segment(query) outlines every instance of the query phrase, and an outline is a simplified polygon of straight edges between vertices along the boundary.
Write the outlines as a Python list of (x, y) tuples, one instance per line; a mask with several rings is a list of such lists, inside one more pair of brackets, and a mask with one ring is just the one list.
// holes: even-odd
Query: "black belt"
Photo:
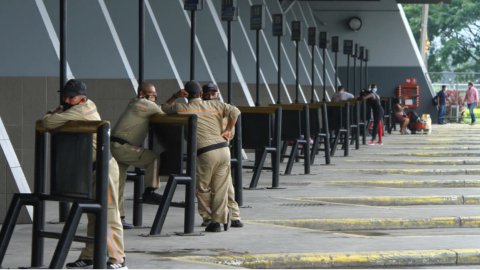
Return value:
[(223, 142), (221, 143), (215, 144), (205, 147), (202, 148), (197, 150), (197, 157), (207, 152), (218, 149), (226, 147), (228, 147), (228, 143), (227, 142)]
[(126, 144), (130, 144), (129, 142), (120, 138), (116, 137), (110, 137), (110, 142), (112, 143), (116, 142), (122, 145)]

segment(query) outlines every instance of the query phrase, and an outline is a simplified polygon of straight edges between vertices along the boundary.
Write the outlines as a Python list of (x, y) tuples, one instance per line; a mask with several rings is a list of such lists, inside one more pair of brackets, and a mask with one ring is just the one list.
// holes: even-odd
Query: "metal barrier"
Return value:
[[(50, 264), (48, 268), (63, 268), (68, 252), (73, 241), (89, 243), (94, 243), (94, 268), (106, 268), (107, 248), (106, 244), (107, 234), (107, 226), (109, 158), (110, 139), (109, 137), (110, 123), (106, 121), (71, 121), (60, 128), (51, 136), (51, 159), (50, 163), (51, 177), (50, 194), (46, 194), (47, 169), (48, 135), (40, 119), (36, 124), (35, 147), (34, 193), (26, 194), (15, 194), (13, 198), (0, 233), (0, 266), (3, 260), (14, 230), (22, 205), (32, 205), (34, 210), (32, 238), (31, 267), (42, 267), (44, 258), (44, 238), (54, 238), (59, 240)], [(62, 233), (45, 231), (45, 201), (72, 202), (73, 204), (63, 229)], [(82, 213), (90, 213), (95, 214), (95, 234), (93, 238), (75, 235)], [(95, 166), (93, 160), (93, 134), (97, 134), (96, 157)], [(93, 172), (95, 167), (96, 174), (96, 187), (95, 196), (93, 196)]]
[(363, 138), (365, 138), (365, 122), (361, 122), (361, 117), (360, 115), (362, 111), (360, 106), (363, 106), (363, 102), (355, 101), (356, 100), (352, 100), (347, 102), (353, 107), (350, 111), (350, 127), (351, 131), (350, 144), (351, 145), (355, 143), (355, 149), (359, 150), (360, 140), (360, 135), (363, 134)]
[[(290, 175), (294, 162), (298, 159), (304, 159), (304, 174), (310, 174), (310, 167), (311, 163), (310, 158), (310, 131), (309, 108), (308, 104), (271, 104), (268, 106), (279, 108), (277, 107), (282, 107), (282, 125), (281, 140), (283, 141), (283, 145), (281, 149), (280, 162), (283, 162), (283, 157), (289, 157), (284, 175)], [(286, 155), (287, 148), (290, 141), (293, 141), (292, 149), (289, 155)], [(303, 145), (302, 155), (298, 154), (299, 145)], [(300, 139), (303, 134), (304, 139)]]
[[(253, 149), (256, 151), (255, 156), (255, 166), (244, 166), (242, 168), (253, 169), (254, 173), (251, 180), (249, 188), (253, 189), (257, 187), (258, 181), (262, 170), (272, 170), (272, 188), (279, 188), (279, 170), (281, 139), (280, 139), (282, 128), (282, 107), (237, 107), (241, 112), (242, 140), (243, 149)], [(263, 166), (268, 153), (271, 153), (272, 163), (272, 167), (266, 167)]]
[(350, 117), (348, 117), (350, 114), (350, 103), (343, 101), (338, 102), (326, 102), (327, 108), (329, 131), (335, 135), (331, 141), (331, 151), (330, 155), (334, 157), (339, 141), (341, 141), (344, 152), (344, 157), (349, 155), (350, 121)]
[(231, 164), (232, 174), (231, 172), (234, 187), (235, 199), (239, 207), (243, 207), (243, 185), (242, 168), (243, 164), (242, 157), (242, 124), (241, 117), (238, 117), (237, 122), (235, 126), (235, 135), (232, 142), (231, 153)]
[(380, 98), (381, 104), (384, 110), (384, 116), (383, 120), (384, 122), (384, 129), (390, 134), (391, 134), (392, 128), (392, 119), (391, 115), (392, 109), (392, 98), (388, 97), (382, 97), (384, 98)]
[(134, 183), (133, 206), (133, 224), (136, 228), (140, 227), (144, 227), (143, 224), (143, 212), (142, 193), (144, 189), (144, 179), (145, 171), (139, 168), (135, 168), (134, 171), (127, 172), (127, 176), (126, 180), (133, 181)]
[[(314, 135), (314, 141), (311, 152), (311, 163), (314, 164), (315, 158), (319, 150), (324, 150), (325, 158), (325, 165), (331, 164), (330, 153), (331, 149), (330, 144), (330, 134), (328, 124), (328, 116), (327, 107), (326, 103), (314, 103), (309, 105), (309, 109), (310, 111), (309, 115), (310, 123), (310, 134)], [(322, 143), (324, 144), (323, 148), (318, 148)]]
[[(197, 135), (197, 115), (163, 115), (157, 114), (150, 117), (149, 145), (149, 149), (160, 154), (160, 166), (159, 175), (170, 175), (160, 204), (153, 222), (150, 234), (141, 236), (149, 236), (160, 235), (163, 226), (170, 206), (185, 208), (184, 225), (184, 232), (180, 233), (174, 232), (178, 235), (203, 235), (194, 233), (195, 203), (196, 167)], [(177, 185), (185, 185), (185, 202), (177, 203), (171, 202)], [(184, 154), (186, 142), (186, 168), (184, 168)]]

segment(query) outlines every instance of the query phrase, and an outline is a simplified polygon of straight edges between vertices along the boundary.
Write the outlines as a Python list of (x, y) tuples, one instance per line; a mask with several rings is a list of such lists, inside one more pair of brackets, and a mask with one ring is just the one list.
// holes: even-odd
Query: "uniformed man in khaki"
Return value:
[[(238, 204), (235, 200), (235, 193), (234, 189), (231, 174), (229, 178), (230, 184), (228, 190), (228, 206), (232, 211), (232, 218), (231, 227), (243, 227), (243, 223), (241, 221), (240, 213)], [(202, 99), (207, 100), (219, 100), (218, 85), (211, 83), (202, 86)], [(208, 226), (211, 222), (211, 215), (203, 207), (199, 207), (198, 210), (200, 215), (202, 216), (203, 220), (202, 226)], [(223, 126), (226, 127), (228, 122), (228, 118), (223, 118)], [(232, 133), (230, 139), (231, 140), (233, 139), (235, 130), (232, 128)], [(211, 204), (208, 201), (207, 204)]]
[[(54, 130), (73, 120), (96, 121), (101, 119), (96, 106), (93, 102), (86, 97), (86, 86), (83, 82), (76, 80), (69, 80), (61, 91), (63, 95), (64, 106), (50, 111), (44, 116), (43, 121), (44, 127), (48, 130)], [(109, 162), (109, 195), (107, 239), (107, 254), (108, 258), (107, 269), (128, 269), (125, 265), (124, 242), (123, 231), (118, 208), (118, 166), (116, 161), (112, 158)], [(94, 247), (93, 243), (87, 243), (78, 260), (72, 263), (67, 263), (66, 268), (83, 268), (88, 269), (93, 267), (93, 253)], [(95, 214), (87, 214), (88, 219), (87, 230), (87, 236), (93, 237), (95, 228)], [(96, 157), (96, 133), (93, 136), (93, 160), (95, 163)], [(95, 173), (93, 173), (93, 182), (95, 186)]]
[[(199, 207), (205, 208), (207, 212), (211, 213), (212, 221), (206, 228), (205, 231), (212, 232), (221, 232), (220, 224), (224, 223), (224, 230), (228, 230), (229, 218), (229, 213), (227, 205), (228, 199), (228, 189), (231, 184), (230, 175), (230, 152), (228, 148), (228, 142), (233, 128), (240, 112), (236, 107), (219, 101), (206, 101), (201, 99), (202, 91), (200, 84), (195, 81), (190, 81), (185, 84), (185, 90), (181, 90), (163, 104), (161, 109), (168, 114), (196, 114), (198, 118), (197, 143), (196, 176), (197, 195)], [(188, 104), (174, 104), (175, 100), (180, 97), (188, 97)], [(228, 122), (225, 130), (223, 127), (223, 118), (228, 117)]]
[(145, 169), (144, 185), (145, 189), (142, 198), (143, 203), (150, 203), (159, 204), (163, 196), (154, 191), (160, 186), (158, 173), (160, 166), (160, 158), (159, 154), (147, 149), (140, 147), (148, 132), (149, 122), (150, 116), (158, 113), (164, 114), (160, 107), (156, 103), (157, 97), (157, 93), (154, 86), (148, 83), (141, 83), (138, 88), (138, 97), (131, 99), (118, 121), (112, 130), (111, 137), (111, 151), (119, 165), (120, 183), (119, 198), (121, 219), (125, 229), (130, 229), (134, 226), (125, 222), (124, 199), (124, 189), (129, 165), (139, 168)]

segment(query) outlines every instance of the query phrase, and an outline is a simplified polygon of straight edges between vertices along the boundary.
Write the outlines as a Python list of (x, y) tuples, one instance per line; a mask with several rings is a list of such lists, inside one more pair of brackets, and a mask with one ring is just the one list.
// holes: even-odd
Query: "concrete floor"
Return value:
[[(321, 202), (301, 199), (316, 197), (368, 197), (462, 195), (480, 195), (480, 186), (448, 188), (437, 187), (427, 188), (398, 188), (332, 184), (328, 181), (362, 180), (366, 181), (379, 180), (479, 180), (479, 175), (471, 175), (464, 171), (458, 175), (430, 174), (391, 174), (384, 172), (367, 173), (356, 171), (360, 169), (402, 169), (406, 170), (425, 169), (479, 169), (478, 165), (404, 164), (405, 160), (474, 160), (480, 162), (480, 157), (448, 157), (392, 155), (386, 153), (463, 153), (480, 154), (480, 148), (467, 149), (480, 143), (480, 139), (475, 136), (480, 131), (480, 127), (452, 125), (434, 125), (432, 135), (400, 135), (398, 131), (384, 137), (384, 146), (361, 145), (360, 150), (355, 150), (352, 145), (349, 157), (343, 157), (343, 151), (338, 150), (332, 160), (333, 165), (323, 165), (311, 166), (312, 175), (303, 175), (303, 162), (295, 163), (291, 176), (281, 176), (280, 185), (286, 189), (243, 190), (244, 205), (251, 208), (240, 208), (245, 228), (231, 228), (228, 232), (206, 233), (202, 236), (177, 236), (172, 233), (183, 230), (183, 208), (170, 208), (162, 233), (171, 237), (140, 237), (139, 234), (147, 234), (149, 229), (124, 230), (127, 267), (148, 269), (161, 268), (233, 268), (234, 266), (201, 262), (202, 258), (214, 256), (244, 257), (248, 255), (270, 254), (315, 253), (340, 252), (344, 253), (392, 251), (479, 249), (480, 235), (478, 228), (453, 227), (449, 228), (442, 227), (419, 229), (391, 229), (386, 224), (382, 229), (368, 230), (324, 230), (258, 223), (254, 221), (282, 220), (343, 219), (391, 219), (399, 218), (412, 219), (443, 217), (480, 217), (477, 204), (442, 204), (432, 205), (428, 200), (421, 205), (373, 206), (354, 204)], [(17, 226), (3, 263), (3, 268), (14, 268), (29, 265), (31, 233), (31, 224)], [(143, 225), (151, 225), (158, 207), (151, 205), (144, 205)], [(74, 242), (68, 256), (67, 263), (76, 260), (84, 244)], [(46, 239), (45, 264), (49, 263), (57, 240)], [(58, 219), (57, 205), (51, 202), (47, 206), (47, 221)], [(271, 186), (271, 172), (263, 172), (258, 186)], [(244, 169), (243, 176), (243, 186), (248, 186), (252, 173)], [(86, 235), (86, 215), (81, 222), (77, 234)], [(127, 182), (125, 198), (132, 198), (133, 183)], [(202, 219), (196, 214), (195, 232), (203, 232), (204, 228), (200, 226)], [(476, 268), (480, 266), (453, 265), (434, 266), (444, 268)], [(182, 201), (184, 192), (181, 186), (177, 189), (174, 201)], [(61, 231), (63, 224), (47, 224), (47, 230)], [(126, 201), (127, 220), (131, 222), (132, 202)], [(318, 154), (315, 163), (324, 163), (323, 154)], [(420, 267), (429, 268), (433, 262), (426, 261)], [(444, 148), (456, 146), (462, 150), (449, 150)], [(378, 159), (398, 162), (370, 162)], [(410, 267), (399, 263), (395, 268)], [(296, 268), (297, 264), (289, 264), (289, 268)], [(418, 149), (427, 146), (432, 150)], [(282, 163), (281, 170), (285, 169), (286, 163)], [(253, 158), (253, 153), (248, 153), (249, 158)], [(191, 256), (199, 256), (194, 261)], [(351, 267), (361, 267), (360, 263)], [(468, 138), (462, 137), (468, 133)]]

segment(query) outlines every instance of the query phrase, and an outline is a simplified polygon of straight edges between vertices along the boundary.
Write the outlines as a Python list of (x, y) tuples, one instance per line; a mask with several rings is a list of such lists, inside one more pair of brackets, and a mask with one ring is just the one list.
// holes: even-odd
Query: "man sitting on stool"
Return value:
[[(228, 190), (228, 206), (232, 211), (232, 218), (231, 227), (243, 227), (243, 223), (241, 222), (241, 218), (239, 214), (239, 207), (235, 199), (235, 193), (232, 181), (231, 173), (228, 181), (230, 182)], [(217, 85), (212, 83), (208, 83), (202, 87), (202, 100), (219, 100), (219, 94)], [(199, 207), (198, 210), (200, 215), (202, 216), (203, 220), (202, 226), (208, 226), (211, 222), (211, 216), (203, 207)], [(224, 118), (223, 123), (224, 127), (226, 127), (228, 122), (228, 118)], [(235, 129), (232, 129), (232, 133), (230, 139), (233, 139)], [(211, 204), (208, 201), (207, 204)]]
[(163, 195), (153, 192), (160, 186), (158, 173), (160, 166), (160, 158), (159, 154), (147, 149), (140, 147), (148, 132), (149, 122), (149, 117), (157, 113), (164, 114), (160, 107), (156, 104), (157, 94), (154, 85), (147, 83), (141, 83), (138, 88), (138, 97), (131, 99), (127, 107), (112, 130), (111, 139), (111, 152), (117, 161), (119, 166), (120, 183), (119, 194), (119, 207), (123, 225), (125, 229), (133, 229), (133, 225), (125, 222), (124, 199), (124, 189), (129, 165), (139, 168), (146, 169), (145, 173), (144, 184), (145, 190), (142, 197), (143, 203), (149, 203), (160, 204)]
[[(240, 112), (236, 107), (219, 101), (205, 101), (201, 99), (202, 95), (202, 89), (199, 83), (195, 81), (190, 81), (185, 84), (185, 90), (181, 90), (176, 93), (162, 105), (162, 110), (168, 114), (196, 114), (198, 118), (197, 141), (196, 176), (196, 181), (198, 204), (198, 208), (203, 207), (207, 212), (211, 214), (212, 222), (206, 227), (205, 231), (210, 232), (221, 232), (220, 222), (224, 224), (224, 230), (228, 230), (231, 211), (227, 208), (230, 171), (230, 152), (228, 148), (228, 142), (233, 128)], [(174, 104), (176, 99), (180, 97), (188, 97), (188, 104)], [(223, 118), (228, 117), (228, 123), (225, 129), (223, 127)]]

